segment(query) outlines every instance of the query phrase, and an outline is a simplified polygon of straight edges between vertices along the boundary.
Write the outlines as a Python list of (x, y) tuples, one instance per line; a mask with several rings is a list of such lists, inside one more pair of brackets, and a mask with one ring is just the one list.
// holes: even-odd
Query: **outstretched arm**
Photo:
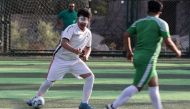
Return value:
[(124, 45), (124, 48), (127, 52), (127, 59), (131, 61), (133, 60), (133, 51), (131, 45), (131, 41), (130, 34), (127, 32), (125, 32), (123, 38), (124, 43), (123, 41)]
[(181, 52), (174, 43), (170, 37), (166, 38), (165, 37), (164, 41), (167, 47), (174, 52), (175, 52), (177, 57), (180, 57), (181, 56)]

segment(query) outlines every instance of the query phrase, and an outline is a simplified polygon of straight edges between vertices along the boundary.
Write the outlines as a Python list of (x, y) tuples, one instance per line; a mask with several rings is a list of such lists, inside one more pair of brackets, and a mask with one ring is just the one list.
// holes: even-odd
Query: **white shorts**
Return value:
[(69, 60), (64, 60), (57, 57), (54, 57), (50, 66), (48, 73), (47, 80), (52, 81), (59, 80), (63, 78), (66, 73), (71, 73), (76, 77), (79, 79), (80, 79), (80, 76), (79, 75), (90, 73), (92, 73), (92, 72), (89, 68), (81, 59), (71, 60), (67, 61)]

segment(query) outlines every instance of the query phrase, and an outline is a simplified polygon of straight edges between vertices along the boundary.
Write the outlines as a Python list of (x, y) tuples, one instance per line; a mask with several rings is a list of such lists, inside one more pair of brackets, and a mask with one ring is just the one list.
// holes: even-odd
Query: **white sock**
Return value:
[(83, 88), (83, 94), (82, 103), (88, 103), (90, 97), (92, 92), (94, 81), (94, 76), (92, 73), (92, 75), (86, 78), (85, 77), (85, 82)]
[(38, 91), (36, 96), (43, 96), (48, 90), (52, 85), (53, 87), (53, 82), (46, 80), (40, 87)]
[(153, 105), (155, 109), (163, 109), (162, 106), (162, 105), (159, 92), (159, 87), (157, 86), (155, 87), (149, 87), (149, 94)]
[(138, 89), (133, 85), (130, 86), (124, 89), (119, 97), (114, 101), (112, 106), (115, 108), (117, 108), (127, 102), (132, 96), (138, 92)]

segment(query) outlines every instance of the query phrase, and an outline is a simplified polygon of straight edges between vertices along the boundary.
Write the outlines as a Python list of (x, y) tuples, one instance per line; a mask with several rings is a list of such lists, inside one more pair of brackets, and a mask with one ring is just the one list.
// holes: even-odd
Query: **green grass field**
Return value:
[[(0, 108), (31, 109), (25, 104), (25, 100), (26, 100), (34, 96), (39, 87), (42, 82), (44, 82), (51, 58), (52, 57), (47, 57), (43, 58), (39, 57), (0, 57), (1, 61), (0, 62)], [(90, 101), (91, 105), (93, 105), (95, 109), (104, 109), (105, 105), (112, 102), (120, 93), (123, 89), (132, 83), (132, 79), (134, 74), (134, 69), (132, 64), (128, 62), (123, 58), (93, 58), (86, 64), (88, 64), (96, 76), (93, 93)], [(160, 90), (162, 101), (165, 109), (189, 109), (190, 105), (190, 59), (160, 59), (157, 65), (158, 72), (159, 76)], [(83, 80), (79, 80), (75, 78), (71, 75), (66, 75), (64, 79), (56, 82), (54, 86), (48, 92), (45, 97), (46, 101), (44, 108), (67, 108), (65, 109), (72, 108), (77, 109), (78, 105), (79, 105), (82, 93)], [(121, 107), (121, 109), (153, 109), (148, 94), (147, 87), (145, 87), (143, 91), (136, 95), (131, 99), (129, 103)]]

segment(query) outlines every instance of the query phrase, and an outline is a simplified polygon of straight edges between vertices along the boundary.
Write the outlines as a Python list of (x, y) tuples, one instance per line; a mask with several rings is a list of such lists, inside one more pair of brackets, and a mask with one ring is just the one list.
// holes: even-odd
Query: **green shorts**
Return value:
[(142, 87), (148, 83), (152, 77), (157, 76), (156, 67), (157, 59), (154, 58), (153, 60), (152, 55), (138, 54), (133, 56), (135, 57), (134, 58), (133, 63), (136, 70), (134, 78), (133, 84), (138, 87)]

